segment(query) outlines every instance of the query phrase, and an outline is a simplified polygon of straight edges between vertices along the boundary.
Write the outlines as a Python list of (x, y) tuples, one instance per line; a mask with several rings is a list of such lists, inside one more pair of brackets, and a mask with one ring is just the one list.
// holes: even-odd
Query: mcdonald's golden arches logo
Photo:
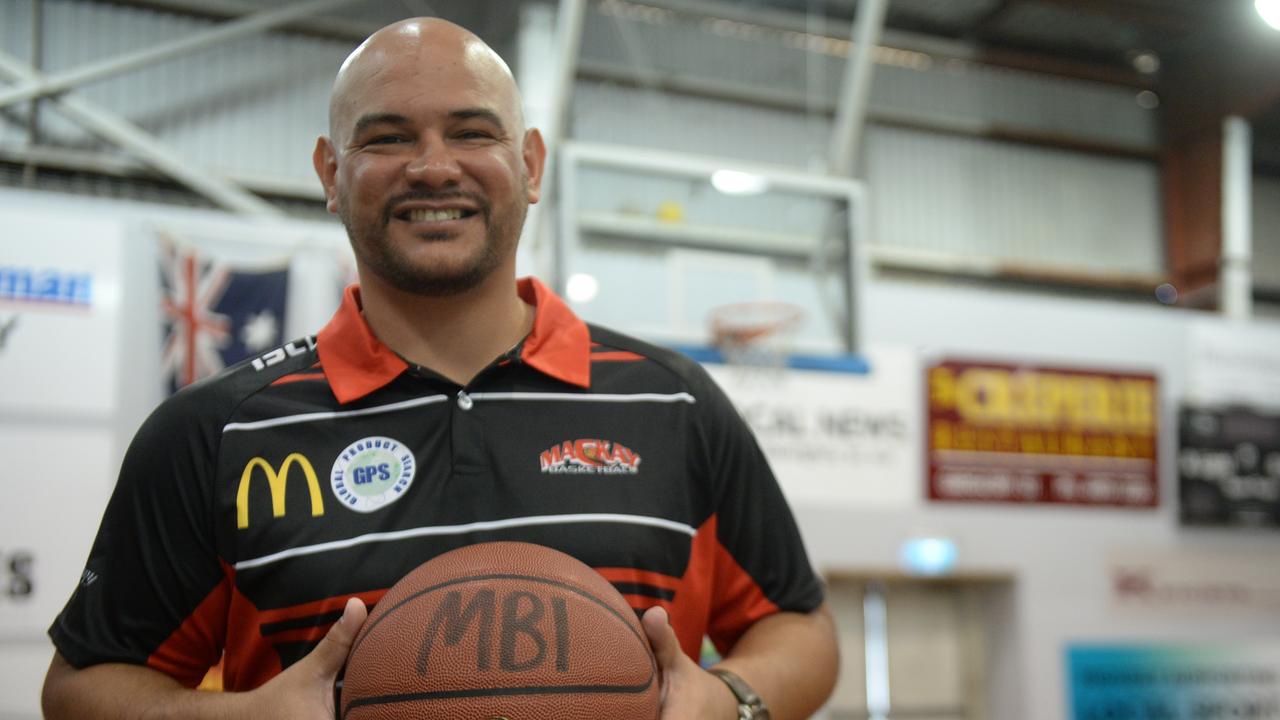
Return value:
[(302, 470), (310, 493), (311, 515), (317, 517), (324, 515), (324, 506), (316, 475), (312, 465), (304, 455), (294, 452), (286, 457), (277, 472), (268, 461), (261, 457), (255, 457), (246, 464), (238, 488), (236, 503), (238, 528), (243, 529), (249, 527), (249, 511), (248, 498), (250, 485), (256, 468), (261, 468), (266, 477), (271, 493), (272, 513), (275, 518), (283, 517), (286, 511), (285, 502), (287, 486), (290, 471), (295, 464)]

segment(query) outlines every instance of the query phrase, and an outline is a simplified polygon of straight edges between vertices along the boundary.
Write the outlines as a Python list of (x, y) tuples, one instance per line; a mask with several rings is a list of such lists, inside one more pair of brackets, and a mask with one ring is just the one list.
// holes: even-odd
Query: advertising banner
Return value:
[(1116, 615), (1137, 620), (1175, 623), (1211, 619), (1255, 623), (1258, 627), (1273, 626), (1280, 615), (1280, 573), (1276, 569), (1276, 553), (1268, 550), (1191, 548), (1134, 548), (1113, 548), (1108, 554), (1108, 571), (1110, 578), (1110, 608)]
[(1221, 720), (1247, 718), (1254, 720), (1275, 720), (1280, 718), (1280, 645), (1241, 644), (1215, 646), (1179, 645), (1080, 645), (1069, 647), (1067, 653), (1070, 718), (1076, 720)]
[(1280, 330), (1274, 323), (1237, 321), (1216, 317), (1202, 317), (1192, 321), (1187, 344), (1188, 354), (1186, 397), (1194, 402), (1208, 406), (1243, 405), (1280, 410)]
[(918, 375), (919, 359), (909, 350), (887, 349), (868, 353), (869, 370), (866, 374), (812, 370), (753, 368), (708, 363), (707, 368), (750, 425), (791, 503), (801, 504), (855, 504), (863, 506), (907, 506), (919, 502), (916, 481), (920, 473), (920, 435)]
[(47, 628), (82, 578), (85, 562), (113, 483), (112, 470), (116, 461), (112, 428), (74, 427), (16, 423), (5, 426), (0, 434), (0, 451), (6, 458), (7, 496), (12, 500), (0, 507), (0, 641), (42, 639)]
[(1209, 526), (1241, 526), (1280, 528), (1280, 412), (1266, 412), (1241, 407), (1217, 408), (1185, 406), (1180, 410), (1178, 438), (1179, 518), (1184, 525)]
[(0, 214), (4, 240), (0, 247), (0, 411), (17, 415), (30, 412), (45, 417), (68, 413), (77, 418), (109, 418), (115, 406), (119, 349), (118, 333), (121, 314), (122, 229), (114, 222), (5, 209)]
[(1158, 502), (1157, 446), (1158, 433), (1157, 382), (1155, 375), (943, 359), (927, 369), (927, 434), (928, 498), (937, 501), (1029, 503), (1125, 507), (1155, 507)]

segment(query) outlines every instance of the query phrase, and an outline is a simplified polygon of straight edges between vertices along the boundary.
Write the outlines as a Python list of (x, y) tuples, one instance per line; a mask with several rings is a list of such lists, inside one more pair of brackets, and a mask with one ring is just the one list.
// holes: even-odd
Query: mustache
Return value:
[(410, 201), (439, 202), (454, 200), (467, 200), (478, 208), (480, 214), (487, 218), (489, 216), (490, 204), (484, 197), (476, 193), (459, 190), (450, 190), (436, 191), (417, 189), (393, 197), (387, 201), (381, 214), (381, 223), (384, 227), (389, 223), (393, 215), (393, 208), (399, 204)]

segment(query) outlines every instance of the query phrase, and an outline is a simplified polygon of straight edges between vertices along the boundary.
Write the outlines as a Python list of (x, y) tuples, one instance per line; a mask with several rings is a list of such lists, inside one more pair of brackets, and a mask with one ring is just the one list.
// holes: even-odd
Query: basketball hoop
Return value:
[(725, 304), (712, 309), (707, 317), (713, 343), (721, 352), (727, 364), (748, 368), (769, 368), (780, 369), (785, 367), (789, 348), (788, 341), (805, 317), (805, 310), (795, 304), (779, 301), (754, 301)]

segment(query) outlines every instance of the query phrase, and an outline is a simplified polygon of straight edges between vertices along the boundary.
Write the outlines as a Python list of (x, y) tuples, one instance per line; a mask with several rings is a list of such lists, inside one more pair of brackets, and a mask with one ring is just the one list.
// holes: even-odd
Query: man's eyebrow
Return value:
[(505, 126), (500, 116), (492, 110), (485, 108), (464, 108), (450, 112), (450, 117), (457, 120), (480, 119), (484, 120), (492, 124), (497, 128), (505, 130)]
[(405, 126), (409, 125), (411, 121), (407, 117), (394, 113), (372, 113), (361, 116), (355, 124), (352, 133), (353, 137), (358, 136), (370, 127), (375, 125), (386, 124), (398, 126)]

